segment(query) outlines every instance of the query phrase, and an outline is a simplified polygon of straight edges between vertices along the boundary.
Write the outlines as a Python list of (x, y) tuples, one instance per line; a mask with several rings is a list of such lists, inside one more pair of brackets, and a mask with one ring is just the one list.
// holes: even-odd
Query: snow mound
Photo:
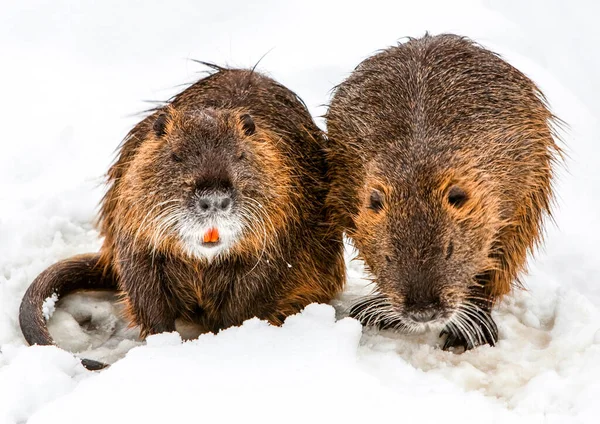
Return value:
[(42, 307), (42, 312), (43, 316), (47, 322), (50, 318), (51, 318), (55, 311), (55, 305), (58, 300), (58, 294), (54, 293), (43, 302)]
[[(466, 423), (491, 414), (498, 421), (530, 422), (535, 419), (562, 422), (575, 410), (579, 419), (590, 420), (597, 414), (592, 399), (600, 393), (600, 314), (597, 308), (578, 292), (560, 287), (537, 287), (531, 292), (518, 292), (506, 298), (493, 312), (501, 337), (496, 347), (485, 346), (460, 354), (442, 351), (437, 333), (410, 336), (389, 331), (363, 330), (357, 321), (344, 317), (352, 300), (370, 290), (360, 261), (349, 260), (349, 288), (332, 306), (315, 304), (287, 319), (281, 328), (253, 318), (242, 325), (185, 342), (177, 332), (150, 336), (145, 344), (139, 341), (135, 329), (128, 329), (120, 317), (115, 297), (104, 293), (71, 294), (60, 301), (49, 325), (55, 339), (74, 351), (83, 346), (82, 356), (114, 363), (110, 368), (99, 373), (86, 372), (71, 355), (55, 347), (26, 347), (9, 345), (0, 362), (0, 399), (9, 400), (3, 414), (17, 422), (30, 411), (35, 411), (28, 423), (80, 423), (84, 416), (86, 422), (103, 423), (118, 416), (119, 423), (134, 420), (141, 422), (187, 421), (200, 418), (222, 421), (272, 422), (283, 416), (290, 422), (327, 419), (354, 422), (394, 417), (400, 413), (428, 421), (454, 422), (453, 413)], [(110, 408), (96, 407), (110, 393)], [(26, 405), (15, 401), (26, 393), (31, 398)], [(349, 246), (347, 256), (350, 260), (354, 254)], [(12, 389), (18, 383), (20, 391), (15, 394)], [(89, 322), (97, 322), (91, 330)], [(54, 394), (44, 395), (46, 389)]]
[[(282, 419), (291, 422), (332, 420), (354, 422), (366, 420), (381, 420), (395, 416), (419, 416), (426, 420), (443, 420), (456, 405), (468, 402), (470, 407), (459, 414), (465, 419), (476, 419), (484, 408), (492, 407), (499, 414), (508, 415), (496, 402), (490, 402), (477, 392), (466, 392), (437, 375), (426, 374), (412, 367), (391, 351), (371, 349), (360, 345), (361, 327), (357, 321), (348, 318), (336, 321), (334, 308), (324, 305), (311, 305), (301, 314), (289, 318), (280, 329), (256, 319), (249, 320), (242, 327), (225, 330), (218, 335), (206, 334), (196, 340), (183, 343), (176, 333), (149, 337), (146, 346), (132, 349), (125, 358), (107, 370), (89, 378), (69, 394), (52, 403), (29, 420), (30, 424), (51, 422), (80, 423), (83, 416), (88, 423), (102, 423), (114, 419), (117, 412), (119, 422), (187, 422), (195, 419), (223, 422), (276, 422)], [(382, 379), (379, 371), (382, 366), (395, 371)], [(110, 392), (110, 409), (98, 407)], [(430, 408), (433, 401), (438, 408)]]

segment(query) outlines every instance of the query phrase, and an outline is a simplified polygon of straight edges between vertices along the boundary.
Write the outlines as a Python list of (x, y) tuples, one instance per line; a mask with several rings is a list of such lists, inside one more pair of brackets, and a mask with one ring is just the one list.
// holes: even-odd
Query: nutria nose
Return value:
[(199, 208), (203, 212), (225, 212), (231, 209), (232, 201), (231, 195), (227, 193), (212, 193), (203, 195), (199, 198), (197, 203)]
[(429, 322), (434, 320), (438, 318), (440, 316), (439, 312), (431, 309), (429, 310), (409, 313), (407, 314), (409, 318), (413, 321), (421, 323)]

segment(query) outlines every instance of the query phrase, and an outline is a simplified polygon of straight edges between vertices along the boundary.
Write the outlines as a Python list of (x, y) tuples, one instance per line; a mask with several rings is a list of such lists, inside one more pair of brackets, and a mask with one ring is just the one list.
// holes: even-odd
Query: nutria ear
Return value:
[(240, 121), (242, 125), (244, 132), (247, 136), (254, 134), (255, 130), (256, 129), (255, 124), (252, 118), (249, 114), (244, 114), (240, 116)]
[(167, 114), (163, 112), (159, 114), (159, 115), (156, 119), (153, 125), (153, 129), (155, 132), (156, 136), (161, 137), (165, 135), (166, 131), (166, 126), (168, 118)]

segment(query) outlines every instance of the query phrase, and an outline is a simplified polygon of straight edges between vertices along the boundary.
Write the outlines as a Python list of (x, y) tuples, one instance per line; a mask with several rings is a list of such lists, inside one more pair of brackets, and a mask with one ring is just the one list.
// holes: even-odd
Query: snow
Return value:
[(56, 303), (58, 300), (58, 295), (54, 292), (50, 297), (46, 298), (44, 302), (42, 304), (42, 310), (43, 316), (47, 322), (50, 318), (51, 318), (55, 311)]
[[(235, 2), (207, 4), (181, 0), (171, 2), (57, 2), (4, 3), (0, 23), (3, 64), (0, 81), (2, 129), (0, 169), (0, 423), (215, 422), (307, 422), (506, 422), (597, 423), (600, 391), (600, 265), (597, 248), (600, 242), (599, 99), (599, 5), (592, 1), (488, 1), (359, 2)], [(254, 319), (241, 326), (185, 342), (177, 333), (156, 335), (141, 343), (137, 332), (119, 318), (120, 305), (109, 292), (75, 294), (55, 303), (48, 301), (49, 328), (59, 345), (82, 356), (115, 364), (99, 373), (86, 372), (72, 354), (56, 347), (26, 347), (18, 326), (18, 304), (31, 281), (50, 264), (77, 253), (97, 251), (101, 243), (92, 222), (103, 191), (102, 178), (114, 156), (114, 148), (140, 117), (134, 114), (150, 107), (142, 100), (164, 100), (182, 88), (176, 85), (198, 79), (202, 69), (189, 58), (251, 67), (266, 53), (258, 67), (300, 94), (316, 118), (324, 113), (331, 87), (342, 81), (363, 58), (405, 36), (420, 36), (424, 31), (461, 33), (500, 53), (540, 85), (556, 114), (569, 125), (562, 134), (568, 159), (556, 185), (555, 223), (548, 222), (545, 245), (531, 262), (526, 288), (504, 299), (493, 312), (501, 337), (496, 347), (483, 347), (459, 355), (440, 350), (437, 334), (410, 336), (362, 328), (345, 314), (354, 299), (370, 290), (368, 277), (348, 246), (348, 288), (332, 305), (312, 305), (279, 328)]]

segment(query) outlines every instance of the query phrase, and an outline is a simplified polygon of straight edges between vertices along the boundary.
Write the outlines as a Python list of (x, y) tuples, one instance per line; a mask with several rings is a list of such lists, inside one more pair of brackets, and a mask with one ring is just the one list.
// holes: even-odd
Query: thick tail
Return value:
[[(117, 283), (111, 271), (101, 263), (99, 253), (75, 256), (57, 263), (44, 270), (33, 282), (26, 292), (20, 305), (19, 319), (21, 330), (27, 342), (31, 345), (35, 344), (42, 345), (52, 345), (54, 342), (48, 330), (42, 309), (44, 301), (56, 293), (59, 298), (78, 289), (117, 289)], [(94, 360), (82, 359), (82, 364), (89, 370), (103, 369), (107, 365)]]

